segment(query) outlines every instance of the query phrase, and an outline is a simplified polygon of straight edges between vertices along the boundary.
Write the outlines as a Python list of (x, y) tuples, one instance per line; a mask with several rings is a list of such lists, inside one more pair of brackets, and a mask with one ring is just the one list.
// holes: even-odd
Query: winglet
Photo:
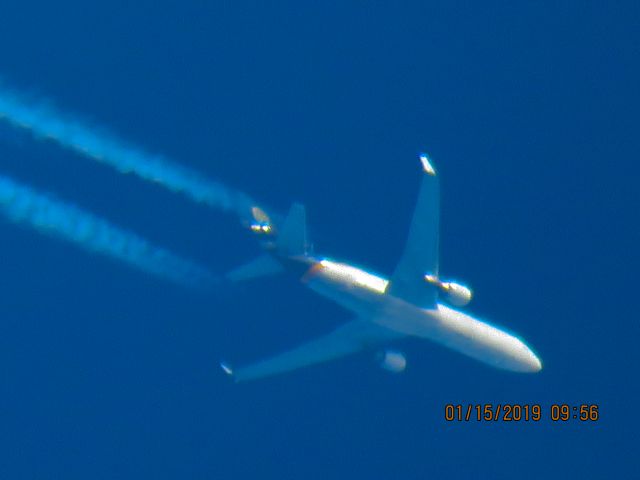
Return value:
[(233, 369), (232, 368), (227, 362), (223, 361), (222, 361), (219, 363), (220, 367), (226, 375), (233, 377), (234, 375)]
[(421, 153), (419, 157), (423, 167), (424, 172), (432, 176), (435, 176), (436, 174), (435, 170), (432, 165), (428, 157), (425, 153)]

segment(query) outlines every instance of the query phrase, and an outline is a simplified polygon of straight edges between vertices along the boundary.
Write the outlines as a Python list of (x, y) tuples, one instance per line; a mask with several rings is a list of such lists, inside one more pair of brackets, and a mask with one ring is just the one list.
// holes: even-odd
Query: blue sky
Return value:
[[(0, 413), (0, 475), (4, 478), (514, 478), (629, 477), (635, 465), (638, 320), (634, 301), (638, 235), (637, 162), (638, 7), (634, 2), (479, 3), (467, 2), (325, 2), (321, 4), (242, 2), (23, 2), (4, 8), (0, 22), (0, 72), (5, 83), (85, 118), (88, 124), (109, 129), (148, 151), (160, 153), (285, 211), (294, 199), (306, 204), (316, 249), (387, 275), (402, 251), (420, 179), (417, 153), (426, 150), (432, 157), (442, 179), (441, 273), (470, 283), (476, 294), (471, 311), (521, 334), (539, 353), (546, 368), (537, 376), (517, 376), (493, 370), (431, 344), (411, 340), (398, 345), (408, 356), (408, 371), (396, 377), (380, 370), (367, 355), (262, 382), (233, 386), (216, 368), (220, 357), (247, 362), (327, 331), (349, 318), (347, 314), (284, 277), (203, 295), (2, 221), (3, 268), (0, 274)], [(259, 248), (233, 216), (218, 212), (130, 176), (124, 176), (2, 125), (0, 129), (0, 173), (41, 190), (49, 191), (221, 273), (255, 255)], [(444, 404), (451, 403), (599, 404), (602, 419), (595, 423), (446, 423), (443, 418)]]

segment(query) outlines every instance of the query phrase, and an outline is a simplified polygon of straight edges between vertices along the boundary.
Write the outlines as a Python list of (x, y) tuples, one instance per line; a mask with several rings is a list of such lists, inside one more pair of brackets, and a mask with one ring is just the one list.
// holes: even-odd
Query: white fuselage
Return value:
[(434, 308), (424, 309), (386, 293), (388, 283), (385, 279), (349, 265), (328, 260), (315, 261), (301, 279), (311, 289), (350, 310), (359, 316), (394, 331), (404, 334), (429, 339), (494, 367), (519, 372), (536, 372), (541, 370), (541, 361), (524, 342), (502, 330), (443, 304), (437, 304)]

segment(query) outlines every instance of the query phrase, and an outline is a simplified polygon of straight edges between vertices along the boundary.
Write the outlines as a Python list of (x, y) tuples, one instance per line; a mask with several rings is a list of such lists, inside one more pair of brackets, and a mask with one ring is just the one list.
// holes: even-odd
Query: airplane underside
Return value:
[(428, 339), (495, 367), (520, 372), (535, 372), (540, 370), (541, 365), (538, 359), (521, 340), (497, 328), (443, 304), (436, 304), (435, 308), (427, 309), (420, 308), (380, 291), (377, 286), (388, 285), (386, 280), (376, 277), (381, 282), (374, 282), (373, 287), (355, 283), (351, 279), (341, 282), (336, 272), (342, 264), (324, 261), (325, 267), (317, 263), (303, 278), (308, 287), (323, 296), (348, 309), (358, 317), (388, 329), (398, 334)]
[[(239, 381), (261, 378), (336, 359), (371, 348), (377, 348), (409, 336), (428, 339), (494, 367), (517, 372), (538, 372), (542, 367), (540, 360), (522, 340), (496, 327), (449, 306), (464, 306), (471, 300), (472, 292), (468, 287), (454, 282), (441, 281), (438, 274), (439, 210), (439, 188), (436, 172), (424, 154), (421, 158), (424, 175), (405, 250), (395, 270), (388, 280), (351, 265), (312, 255), (306, 232), (306, 214), (303, 205), (294, 204), (282, 226), (273, 224), (265, 213), (256, 208), (252, 231), (270, 238), (264, 244), (269, 252), (228, 274), (229, 281), (240, 281), (275, 274), (287, 270), (297, 275), (310, 289), (340, 305), (352, 313), (353, 319), (325, 335), (278, 355), (238, 369), (222, 364), (224, 371)], [(396, 352), (386, 352), (383, 367), (391, 371), (403, 371), (407, 359)]]

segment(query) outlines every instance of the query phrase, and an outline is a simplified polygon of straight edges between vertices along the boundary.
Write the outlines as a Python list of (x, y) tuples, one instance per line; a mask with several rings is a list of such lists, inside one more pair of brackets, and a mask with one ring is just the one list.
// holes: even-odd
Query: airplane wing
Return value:
[(367, 320), (358, 318), (339, 327), (327, 335), (317, 338), (294, 349), (251, 365), (245, 366), (238, 369), (234, 369), (221, 362), (221, 368), (239, 382), (270, 376), (335, 359), (370, 348), (381, 343), (400, 338), (404, 335), (373, 323)]
[(438, 275), (439, 212), (439, 182), (435, 171), (426, 155), (420, 156), (425, 175), (424, 176), (404, 252), (390, 280), (387, 293), (413, 304), (425, 308), (432, 307), (437, 302), (437, 288), (424, 280), (425, 274)]

